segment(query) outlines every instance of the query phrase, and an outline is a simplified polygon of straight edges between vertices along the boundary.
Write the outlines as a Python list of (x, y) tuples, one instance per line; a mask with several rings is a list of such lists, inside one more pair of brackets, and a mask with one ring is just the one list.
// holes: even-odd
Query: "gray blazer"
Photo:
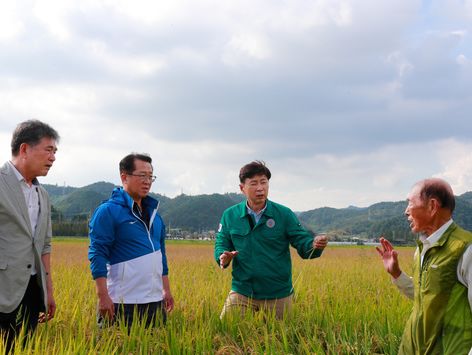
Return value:
[(41, 255), (50, 253), (52, 232), (51, 223), (51, 207), (47, 191), (40, 185), (38, 189), (40, 208), (38, 222), (34, 236), (32, 231), (25, 199), (22, 189), (13, 169), (9, 163), (5, 163), (0, 169), (0, 313), (9, 313), (15, 310), (20, 303), (24, 295), (31, 276), (31, 271), (33, 259), (39, 278), (39, 283), (43, 293), (43, 300), (47, 309), (46, 277), (44, 267), (41, 260)]

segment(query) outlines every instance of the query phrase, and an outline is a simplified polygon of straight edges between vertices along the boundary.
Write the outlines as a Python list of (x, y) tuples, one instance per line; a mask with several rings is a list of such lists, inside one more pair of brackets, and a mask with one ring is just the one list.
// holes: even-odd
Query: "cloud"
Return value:
[(408, 58), (409, 68), (407, 75), (403, 75), (403, 94), (406, 98), (425, 100), (438, 99), (452, 101), (458, 98), (470, 99), (472, 86), (470, 82), (472, 72), (458, 63), (456, 59), (455, 50), (464, 39), (464, 32), (453, 31), (446, 33), (430, 33), (420, 45), (404, 52)]
[(414, 183), (425, 178), (436, 176), (444, 178), (450, 182), (457, 194), (470, 190), (472, 179), (472, 169), (467, 168), (472, 158), (470, 151), (470, 143), (466, 143), (452, 139), (427, 142), (421, 142), (386, 146), (365, 154), (341, 154), (315, 155), (308, 159), (300, 159), (294, 158), (276, 162), (271, 169), (273, 176), (271, 180), (271, 194), (273, 198), (285, 201), (290, 200), (293, 209), (302, 211), (322, 206), (339, 207), (346, 207), (353, 204), (363, 208), (379, 201), (393, 201), (404, 200)]
[(2, 2), (0, 5), (0, 43), (7, 43), (14, 40), (24, 29), (24, 25), (17, 13), (16, 2)]
[(222, 55), (222, 59), (223, 63), (231, 67), (234, 67), (242, 65), (250, 65), (252, 60), (258, 61), (262, 61), (269, 58), (271, 54), (269, 46), (266, 39), (264, 37), (257, 34), (241, 33), (232, 37), (226, 45)]
[(68, 1), (53, 0), (35, 1), (32, 11), (34, 16), (45, 29), (56, 39), (60, 41), (65, 41), (69, 39), (71, 35), (69, 27), (67, 24), (67, 16), (70, 10), (71, 5)]
[(458, 195), (471, 190), (472, 182), (472, 142), (457, 141), (452, 139), (442, 142), (439, 148), (440, 152), (439, 156), (443, 169), (434, 176), (445, 179), (450, 183), (456, 195)]
[[(278, 2), (268, 1), (175, 1), (171, 2), (109, 0), (59, 1), (48, 0), (0, 5), (0, 135), (7, 138), (17, 122), (33, 117), (40, 118), (56, 127), (63, 137), (55, 167), (44, 181), (66, 183), (76, 186), (107, 179), (119, 184), (116, 168), (119, 159), (130, 151), (146, 151), (154, 157), (159, 178), (154, 188), (171, 196), (186, 191), (191, 194), (238, 191), (237, 173), (241, 165), (255, 159), (265, 159), (276, 172), (272, 186), (274, 197), (301, 210), (322, 205), (342, 206), (352, 204), (364, 205), (378, 200), (402, 198), (413, 180), (434, 174), (452, 174), (461, 163), (446, 165), (437, 148), (445, 149), (443, 141), (469, 145), (472, 129), (469, 121), (472, 96), (470, 1), (406, 1), (327, 0)], [(448, 175), (460, 187), (466, 188), (467, 178)], [(3, 158), (8, 159), (8, 139), (0, 141)]]

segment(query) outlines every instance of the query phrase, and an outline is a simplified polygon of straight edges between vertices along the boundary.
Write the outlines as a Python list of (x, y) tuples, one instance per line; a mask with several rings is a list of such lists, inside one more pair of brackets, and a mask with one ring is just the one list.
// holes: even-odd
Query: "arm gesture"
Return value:
[(381, 236), (380, 241), (381, 246), (375, 248), (381, 257), (384, 265), (385, 270), (394, 278), (397, 279), (402, 272), (399, 265), (398, 258), (398, 254), (389, 241), (382, 237)]
[(220, 256), (219, 258), (220, 262), (220, 268), (223, 269), (227, 267), (231, 261), (238, 253), (238, 251), (224, 251)]

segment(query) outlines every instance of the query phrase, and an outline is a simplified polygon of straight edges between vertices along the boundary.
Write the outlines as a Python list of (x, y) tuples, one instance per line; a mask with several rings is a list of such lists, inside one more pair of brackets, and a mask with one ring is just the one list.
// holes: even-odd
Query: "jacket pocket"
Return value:
[(423, 271), (421, 276), (423, 285), (422, 290), (423, 293), (432, 294), (438, 294), (444, 292), (449, 292), (455, 282), (456, 278), (456, 272), (457, 272), (455, 267), (447, 267), (447, 265), (435, 264), (431, 264)]
[(231, 239), (236, 250), (238, 250), (238, 251), (246, 246), (249, 237), (245, 231), (239, 230), (230, 230)]

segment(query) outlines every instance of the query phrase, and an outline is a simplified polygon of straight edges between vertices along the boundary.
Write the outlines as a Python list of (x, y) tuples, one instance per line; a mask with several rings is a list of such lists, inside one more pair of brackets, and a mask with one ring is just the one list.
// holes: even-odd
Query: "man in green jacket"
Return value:
[(325, 235), (314, 237), (302, 227), (294, 213), (288, 208), (267, 199), (271, 173), (264, 163), (259, 161), (254, 161), (242, 167), (239, 174), (241, 191), (246, 196), (246, 200), (227, 209), (223, 214), (216, 238), (215, 249), (214, 253), (216, 261), (222, 269), (227, 268), (233, 258), (232, 287), (224, 305), (221, 317), (231, 309), (235, 307), (243, 312), (247, 309), (258, 310), (263, 309), (274, 310), (276, 316), (279, 320), (291, 308), (293, 291), (290, 250), (289, 245), (293, 246), (303, 259), (318, 258), (328, 243)]
[(376, 248), (382, 258), (385, 269), (392, 277), (394, 283), (403, 293), (414, 301), (413, 310), (407, 322), (399, 349), (399, 354), (448, 354), (455, 355), (468, 354), (472, 346), (472, 292), (470, 288), (472, 281), (472, 241), (472, 233), (462, 229), (452, 221), (452, 215), (455, 205), (454, 194), (449, 184), (443, 180), (435, 178), (421, 181), (414, 185), (408, 197), (408, 205), (405, 212), (413, 232), (421, 233), (418, 242), (418, 247), (415, 253), (412, 279), (400, 270), (397, 253), (386, 239), (381, 238), (381, 247)]

